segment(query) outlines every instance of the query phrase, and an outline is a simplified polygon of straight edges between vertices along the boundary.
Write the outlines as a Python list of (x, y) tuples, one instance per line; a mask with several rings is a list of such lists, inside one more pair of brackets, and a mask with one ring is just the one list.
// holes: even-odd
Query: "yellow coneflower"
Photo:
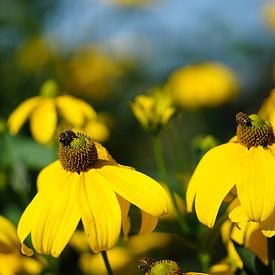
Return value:
[[(18, 236), (22, 243), (30, 233), (35, 250), (40, 253), (49, 254), (57, 258), (68, 242), (81, 219), (87, 236), (90, 247), (94, 252), (98, 252), (109, 249), (114, 246), (119, 238), (121, 224), (123, 228), (128, 226), (128, 213), (131, 202), (142, 210), (142, 221), (140, 235), (153, 231), (157, 223), (159, 217), (167, 212), (168, 199), (165, 191), (156, 181), (132, 168), (120, 165), (114, 160), (103, 146), (91, 140), (91, 138), (81, 133), (76, 133), (70, 130), (65, 130), (60, 136), (59, 159), (42, 170), (38, 177), (38, 192), (21, 217), (18, 227)], [(23, 245), (22, 252), (28, 253)]]

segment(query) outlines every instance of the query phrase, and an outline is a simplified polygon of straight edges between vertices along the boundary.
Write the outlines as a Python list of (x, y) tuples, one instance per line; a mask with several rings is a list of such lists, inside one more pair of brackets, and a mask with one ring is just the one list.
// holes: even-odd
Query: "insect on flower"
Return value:
[(63, 144), (65, 146), (71, 145), (70, 144), (74, 138), (77, 138), (76, 134), (71, 130), (65, 130), (63, 131), (62, 131), (59, 138), (59, 142)]
[(248, 126), (248, 127), (252, 125), (251, 120), (248, 115), (242, 112), (239, 112), (236, 116), (236, 121), (237, 123), (242, 125), (244, 126)]

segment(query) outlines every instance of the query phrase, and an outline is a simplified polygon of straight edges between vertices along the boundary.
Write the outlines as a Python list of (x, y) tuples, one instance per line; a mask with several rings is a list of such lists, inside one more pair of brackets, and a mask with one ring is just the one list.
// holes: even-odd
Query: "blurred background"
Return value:
[[(142, 128), (132, 113), (130, 105), (138, 94), (146, 94), (156, 87), (167, 87), (172, 90), (181, 84), (174, 84), (176, 71), (201, 64), (220, 64), (234, 76), (234, 96), (214, 104), (207, 101), (188, 105), (175, 100), (176, 112), (161, 133), (167, 169), (176, 193), (183, 198), (188, 180), (201, 155), (212, 146), (225, 142), (235, 134), (235, 116), (237, 112), (257, 113), (262, 103), (275, 85), (275, 1), (237, 0), (226, 1), (212, 0), (77, 0), (44, 1), (26, 0), (0, 0), (0, 116), (1, 120), (0, 187), (0, 213), (16, 224), (24, 208), (36, 192), (36, 176), (41, 169), (58, 157), (56, 147), (38, 144), (32, 138), (28, 124), (24, 125), (17, 136), (12, 137), (8, 132), (6, 122), (13, 110), (25, 100), (38, 95), (41, 87), (46, 80), (52, 79), (57, 83), (60, 94), (68, 94), (84, 100), (93, 106), (99, 117), (108, 127), (108, 136), (104, 140), (104, 144), (119, 163), (129, 165), (158, 179), (151, 138)], [(114, 258), (126, 257), (125, 263), (118, 265), (116, 274), (141, 274), (137, 269), (137, 262), (144, 255), (157, 259), (166, 258), (177, 260), (185, 270), (201, 271), (202, 267), (197, 260), (197, 254), (191, 251), (178, 233), (178, 225), (174, 220), (161, 221), (157, 229), (162, 235), (154, 240), (146, 240), (139, 252), (140, 241), (131, 240), (126, 244), (120, 241)], [(78, 239), (62, 253), (60, 260), (59, 273), (65, 274), (106, 274), (98, 268), (93, 268), (98, 262), (86, 247), (79, 249)], [(200, 83), (208, 73), (202, 67), (199, 76), (185, 76), (203, 94), (209, 93), (211, 97), (211, 80)], [(188, 216), (189, 224), (199, 231), (203, 231), (194, 217)], [(219, 244), (221, 255), (212, 258), (212, 263), (225, 255), (225, 249)]]

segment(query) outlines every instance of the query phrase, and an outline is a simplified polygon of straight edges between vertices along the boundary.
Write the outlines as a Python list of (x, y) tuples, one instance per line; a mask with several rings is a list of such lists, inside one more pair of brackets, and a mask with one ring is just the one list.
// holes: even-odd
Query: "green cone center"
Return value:
[(272, 126), (270, 122), (262, 119), (257, 115), (255, 114), (248, 115), (244, 113), (240, 112), (236, 115), (237, 129), (237, 134), (238, 142), (248, 148), (259, 146), (266, 147), (274, 143), (274, 136)]
[(65, 130), (60, 134), (59, 141), (59, 159), (63, 168), (67, 171), (80, 173), (81, 172), (86, 172), (91, 169), (98, 159), (97, 151), (94, 143), (89, 136), (85, 135), (81, 133), (76, 133), (70, 130)]

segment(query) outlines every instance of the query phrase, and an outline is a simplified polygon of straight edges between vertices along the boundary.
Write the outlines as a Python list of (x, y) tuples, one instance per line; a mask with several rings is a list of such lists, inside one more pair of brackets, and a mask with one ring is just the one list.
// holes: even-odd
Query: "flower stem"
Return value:
[(113, 275), (113, 274), (110, 263), (107, 256), (107, 252), (106, 251), (102, 251), (101, 254), (103, 258), (107, 271), (108, 275)]
[(275, 275), (275, 236), (271, 238), (268, 238), (268, 251), (269, 265), (272, 272), (272, 275)]
[(178, 222), (183, 233), (185, 234), (189, 233), (189, 229), (182, 217), (182, 215), (180, 212), (173, 189), (168, 180), (163, 153), (161, 141), (159, 134), (156, 134), (151, 137), (153, 137), (153, 141), (154, 153), (161, 180), (163, 180), (167, 186), (172, 200), (173, 206), (175, 210)]

